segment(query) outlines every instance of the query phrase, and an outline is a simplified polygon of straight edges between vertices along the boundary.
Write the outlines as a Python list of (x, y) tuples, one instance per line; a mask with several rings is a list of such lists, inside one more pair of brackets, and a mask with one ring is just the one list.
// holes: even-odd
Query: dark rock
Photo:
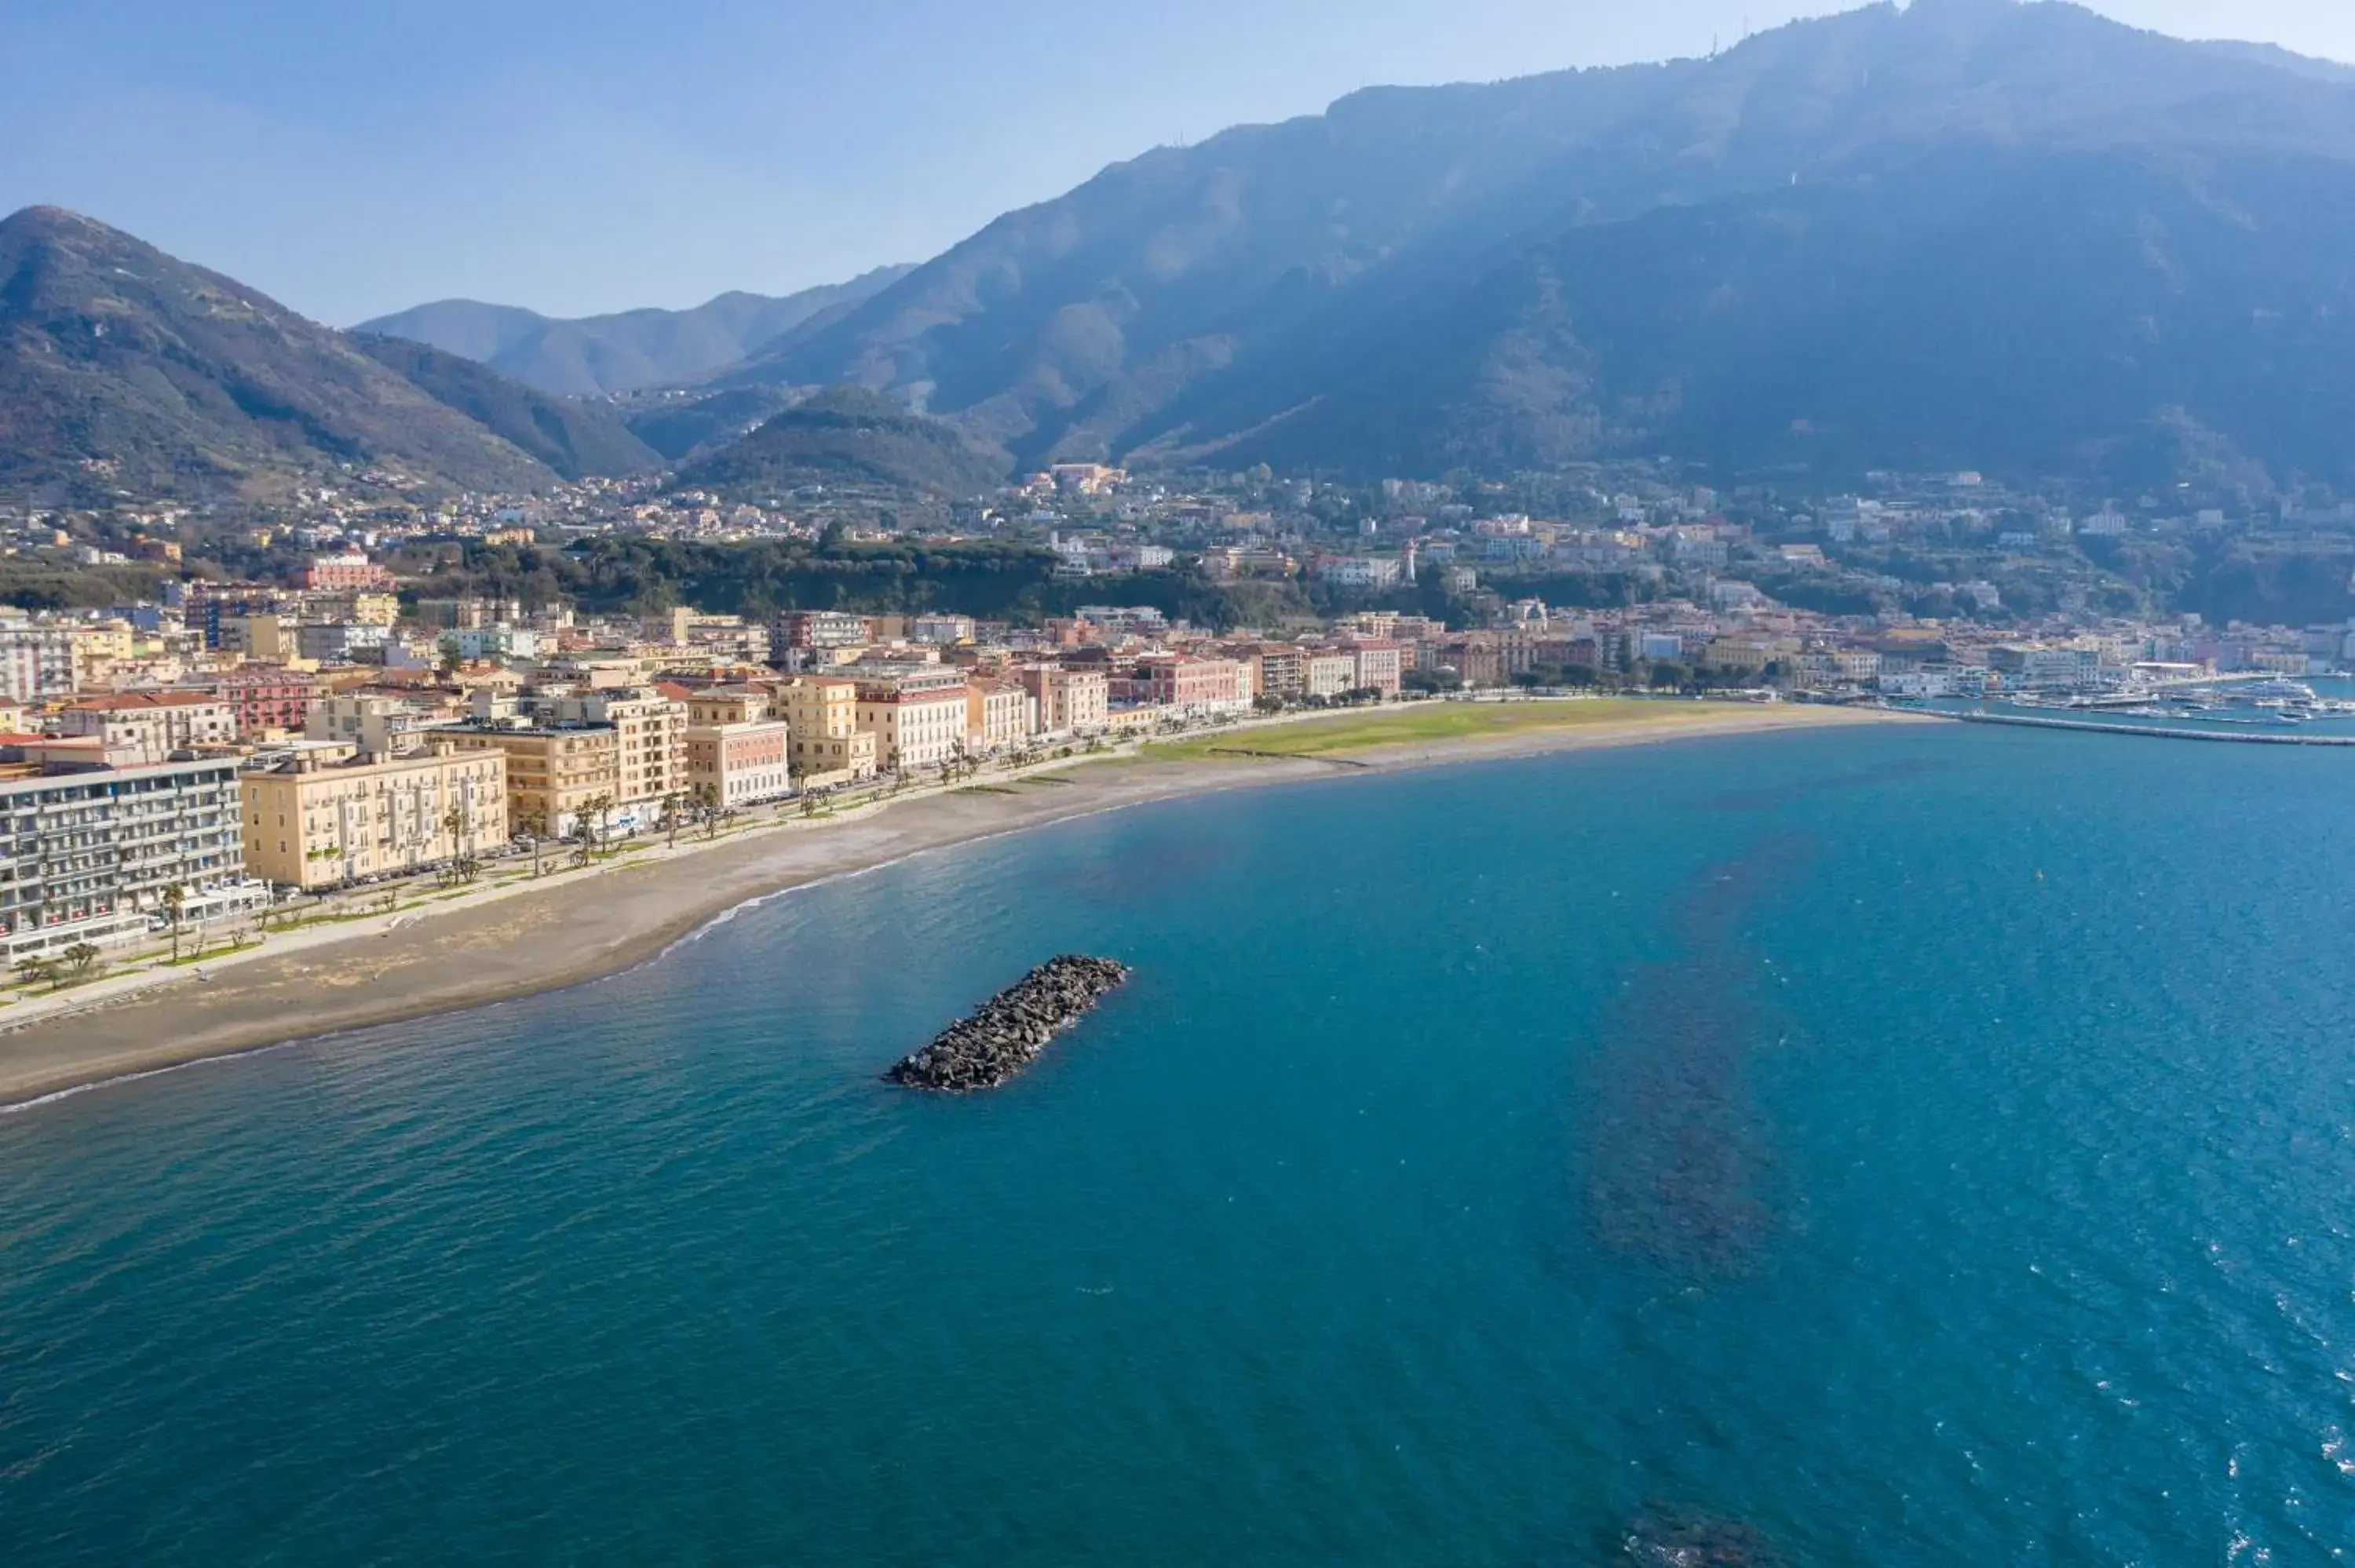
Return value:
[(1114, 959), (1067, 954), (1046, 961), (967, 1017), (949, 1026), (930, 1044), (899, 1062), (884, 1075), (889, 1081), (914, 1088), (959, 1093), (997, 1087), (1035, 1061), (1055, 1035), (1094, 1009), (1103, 996), (1125, 982), (1132, 971)]

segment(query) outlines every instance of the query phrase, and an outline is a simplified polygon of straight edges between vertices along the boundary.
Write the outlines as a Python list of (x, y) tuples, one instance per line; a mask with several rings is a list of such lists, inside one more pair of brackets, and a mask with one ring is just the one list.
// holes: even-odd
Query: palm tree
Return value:
[(62, 957), (77, 980), (85, 977), (101, 956), (101, 948), (86, 941), (75, 943), (64, 950)]
[(581, 841), (580, 862), (586, 865), (602, 845), (606, 820), (615, 806), (612, 794), (600, 793), (582, 801), (579, 811)]
[(537, 879), (541, 874), (541, 856), (542, 838), (549, 825), (545, 809), (534, 808), (522, 814), (517, 825), (529, 840), (533, 857), (532, 874)]
[[(684, 807), (682, 797), (675, 791), (665, 796), (661, 801), (659, 823), (666, 831), (668, 846), (675, 848)], [(698, 798), (703, 786), (697, 786)]]
[(469, 825), (468, 814), (462, 805), (454, 805), (441, 818), (441, 827), (451, 838), (453, 853), (448, 875), (453, 885), (466, 879), (469, 874), (467, 847), (464, 842)]
[(168, 885), (162, 891), (161, 899), (170, 925), (172, 942), (172, 962), (177, 963), (179, 956), (179, 943), (187, 894), (186, 884), (176, 882)]
[(714, 834), (719, 810), (719, 791), (717, 786), (708, 782), (695, 784), (692, 793), (696, 813), (704, 829), (707, 840)]

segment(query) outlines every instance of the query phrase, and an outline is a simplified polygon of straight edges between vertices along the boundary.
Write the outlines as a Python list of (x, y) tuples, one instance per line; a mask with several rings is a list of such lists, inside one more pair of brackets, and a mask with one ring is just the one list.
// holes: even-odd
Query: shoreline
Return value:
[(13, 1025), (0, 1014), (0, 1115), (16, 1112), (209, 1060), (226, 1060), (381, 1025), (410, 1022), (571, 988), (647, 964), (747, 907), (783, 894), (875, 871), (922, 854), (1158, 801), (1277, 783), (1374, 776), (1427, 767), (1769, 732), (1909, 721), (1882, 710), (1776, 706), (1671, 718), (1565, 726), (1480, 737), (1392, 743), (1339, 755), (1161, 760), (1132, 754), (991, 779), (871, 806), (845, 820), (764, 823), (708, 842), (688, 839), (630, 864), (609, 864), (498, 888), (446, 911), (398, 915), (286, 935), (187, 976), (152, 980)]

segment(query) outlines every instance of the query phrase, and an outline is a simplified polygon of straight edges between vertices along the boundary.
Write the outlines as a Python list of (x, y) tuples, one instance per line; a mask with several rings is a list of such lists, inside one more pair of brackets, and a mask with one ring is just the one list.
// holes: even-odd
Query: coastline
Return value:
[(913, 855), (1155, 801), (1279, 782), (1364, 776), (1445, 764), (1764, 732), (1909, 721), (1881, 710), (1779, 706), (1373, 747), (1339, 755), (1167, 760), (1125, 756), (885, 802), (841, 821), (786, 821), (703, 842), (688, 840), (637, 861), (521, 885), (437, 913), (400, 915), (272, 938), (262, 948), (209, 966), (213, 973), (158, 980), (11, 1026), (0, 1014), (0, 1114), (192, 1064), (379, 1025), (414, 1021), (568, 988), (645, 963), (742, 906), (790, 890), (886, 866)]

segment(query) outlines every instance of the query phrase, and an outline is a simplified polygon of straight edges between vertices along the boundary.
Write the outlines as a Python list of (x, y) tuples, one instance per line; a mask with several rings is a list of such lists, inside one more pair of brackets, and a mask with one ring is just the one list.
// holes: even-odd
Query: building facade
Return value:
[(600, 831), (613, 824), (613, 809), (618, 802), (620, 749), (617, 733), (610, 725), (553, 728), (517, 728), (469, 726), (434, 731), (435, 739), (446, 737), (461, 751), (497, 751), (505, 754), (508, 821), (514, 830), (542, 838), (567, 838), (581, 826), (584, 810), (602, 800), (607, 812)]
[(975, 752), (996, 752), (1024, 745), (1033, 732), (1034, 700), (1021, 683), (986, 679), (970, 682), (967, 687), (967, 745)]
[(878, 770), (878, 743), (875, 734), (860, 729), (858, 723), (858, 688), (855, 682), (811, 674), (783, 682), (774, 688), (774, 701), (789, 729), (789, 767), (802, 787), (823, 787), (873, 779)]
[(362, 753), (301, 752), (275, 768), (246, 775), (243, 782), (244, 864), (252, 876), (307, 892), (341, 885), (369, 876), (406, 874), (465, 856), (481, 856), (504, 846), (508, 839), (506, 757), (497, 750), (461, 750), (446, 742), (423, 754), (378, 759)]
[(857, 679), (857, 727), (874, 735), (879, 766), (893, 772), (943, 764), (958, 757), (968, 746), (968, 702), (964, 674), (955, 670), (926, 668), (887, 674), (863, 675)]
[(310, 706), (319, 695), (318, 678), (307, 672), (267, 664), (244, 665), (222, 674), (214, 683), (215, 694), (234, 710), (239, 736), (250, 738), (274, 732), (304, 733)]
[(0, 698), (21, 704), (31, 704), (70, 695), (75, 688), (74, 640), (69, 628), (24, 622), (0, 622)]
[(235, 711), (227, 702), (199, 692), (131, 693), (91, 698), (61, 710), (58, 716), (60, 734), (100, 738), (109, 752), (121, 753), (144, 765), (162, 764), (175, 752), (234, 744), (238, 731)]
[(687, 791), (720, 808), (732, 809), (784, 797), (793, 790), (788, 723), (781, 720), (759, 720), (690, 726), (686, 732)]
[(1110, 681), (1103, 670), (1082, 670), (1059, 665), (1037, 665), (1018, 669), (1014, 674), (1036, 704), (1036, 730), (1044, 735), (1092, 735), (1101, 733), (1108, 724), (1110, 703)]
[(222, 760), (53, 774), (0, 781), (0, 947), (8, 961), (57, 954), (80, 942), (101, 946), (144, 938), (164, 916), (166, 888), (182, 888), (184, 912), (253, 908), (261, 895), (247, 890), (240, 849), (239, 785), (235, 763)]

